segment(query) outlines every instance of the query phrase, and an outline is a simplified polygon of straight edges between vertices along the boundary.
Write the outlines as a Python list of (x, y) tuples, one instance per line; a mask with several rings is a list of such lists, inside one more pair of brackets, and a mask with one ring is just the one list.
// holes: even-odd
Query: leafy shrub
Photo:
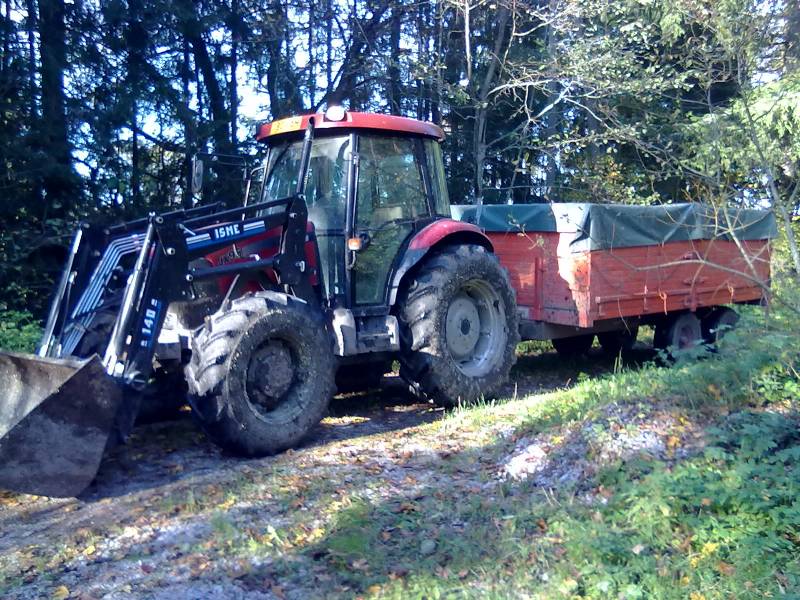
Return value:
[(6, 310), (0, 312), (0, 349), (21, 352), (33, 352), (38, 344), (41, 334), (41, 328), (39, 322), (27, 311)]

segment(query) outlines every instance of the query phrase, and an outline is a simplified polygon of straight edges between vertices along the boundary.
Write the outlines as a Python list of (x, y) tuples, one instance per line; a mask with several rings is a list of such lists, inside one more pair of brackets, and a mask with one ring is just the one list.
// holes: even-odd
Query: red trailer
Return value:
[(453, 207), (454, 218), (477, 224), (488, 236), (516, 291), (522, 339), (551, 339), (558, 352), (570, 355), (587, 351), (597, 334), (602, 347), (616, 353), (634, 343), (639, 324), (654, 325), (656, 347), (685, 347), (702, 338), (711, 343), (739, 318), (727, 305), (764, 302), (770, 275), (770, 240), (777, 232), (773, 214), (767, 210), (719, 209), (700, 204), (651, 205), (557, 204), (461, 206)]

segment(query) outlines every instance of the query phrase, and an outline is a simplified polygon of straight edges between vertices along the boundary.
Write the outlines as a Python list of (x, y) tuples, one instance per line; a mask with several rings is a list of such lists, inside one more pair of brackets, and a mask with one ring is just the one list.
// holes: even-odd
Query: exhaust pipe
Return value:
[(96, 475), (122, 400), (122, 390), (106, 372), (98, 355), (84, 360), (49, 359), (31, 355), (0, 352), (0, 488), (18, 492), (55, 497), (71, 497), (79, 494), (88, 487)]

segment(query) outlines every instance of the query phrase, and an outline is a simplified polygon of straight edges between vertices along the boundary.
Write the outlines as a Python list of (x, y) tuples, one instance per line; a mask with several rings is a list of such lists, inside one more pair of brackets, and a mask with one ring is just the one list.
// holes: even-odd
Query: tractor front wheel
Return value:
[(428, 259), (404, 289), (400, 303), (401, 343), (401, 375), (425, 396), (442, 405), (451, 406), (493, 396), (507, 380), (511, 368), (515, 361), (515, 351), (519, 338), (515, 298), (507, 275), (495, 256), (479, 245), (448, 246)]
[(208, 319), (206, 324), (193, 339), (192, 358), (186, 370), (191, 405), (204, 430), (215, 443), (231, 453), (243, 456), (261, 456), (283, 451), (298, 444), (323, 417), (334, 391), (334, 363), (330, 340), (320, 316), (316, 314), (303, 301), (275, 292), (258, 292), (235, 300)]

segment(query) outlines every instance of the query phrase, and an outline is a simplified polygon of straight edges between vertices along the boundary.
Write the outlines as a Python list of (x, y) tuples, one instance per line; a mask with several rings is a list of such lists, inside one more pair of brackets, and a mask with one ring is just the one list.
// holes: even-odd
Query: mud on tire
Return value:
[(234, 300), (210, 317), (192, 339), (192, 358), (186, 369), (190, 404), (203, 429), (215, 443), (231, 453), (244, 456), (262, 456), (282, 451), (296, 445), (324, 416), (334, 389), (334, 365), (330, 338), (321, 319), (303, 301), (275, 292), (258, 292)]
[(506, 272), (493, 254), (477, 244), (446, 247), (429, 258), (401, 292), (398, 315), (401, 327), (401, 375), (423, 395), (442, 405), (449, 406), (492, 397), (506, 381), (516, 358), (515, 351), (519, 338), (515, 296)]

